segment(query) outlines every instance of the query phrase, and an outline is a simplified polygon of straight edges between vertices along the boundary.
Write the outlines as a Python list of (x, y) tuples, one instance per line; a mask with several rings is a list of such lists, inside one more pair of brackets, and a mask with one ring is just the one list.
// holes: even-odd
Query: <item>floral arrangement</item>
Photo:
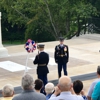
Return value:
[(33, 52), (35, 49), (36, 51), (36, 45), (35, 41), (34, 41), (30, 39), (28, 39), (25, 45), (26, 46), (24, 46), (28, 53)]

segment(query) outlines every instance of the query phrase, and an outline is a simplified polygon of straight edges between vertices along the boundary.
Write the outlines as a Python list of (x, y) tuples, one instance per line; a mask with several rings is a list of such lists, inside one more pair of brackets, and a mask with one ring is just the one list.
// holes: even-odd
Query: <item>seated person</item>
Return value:
[(89, 86), (91, 87), (89, 88), (87, 96), (88, 100), (91, 100), (91, 97), (94, 90), (95, 85), (100, 81), (100, 66), (98, 66), (97, 69), (97, 77), (99, 78), (92, 82), (93, 83)]
[(39, 94), (43, 86), (43, 81), (40, 79), (36, 79), (34, 83), (35, 84), (35, 88), (36, 92), (39, 92)]
[(92, 94), (92, 98), (90, 99), (95, 100), (100, 100), (100, 80), (95, 86)]
[(87, 96), (86, 98), (84, 91), (83, 90), (83, 83), (79, 80), (77, 80), (73, 82), (73, 89), (76, 95), (83, 95), (81, 96), (85, 99), (83, 100), (87, 100)]
[(2, 90), (2, 92), (3, 98), (1, 99), (0, 100), (12, 100), (14, 93), (14, 87), (10, 84), (8, 84), (4, 86)]
[(21, 84), (23, 91), (19, 94), (15, 95), (12, 100), (46, 100), (46, 97), (42, 94), (35, 91), (34, 92), (34, 88), (35, 84), (34, 86), (34, 81), (32, 76), (28, 74), (26, 74), (22, 77)]
[(62, 76), (61, 78), (60, 76), (57, 87), (55, 87), (55, 91), (51, 96), (49, 99), (50, 100), (84, 100), (82, 96), (78, 95), (74, 95), (71, 93), (72, 85), (73, 87), (71, 80), (72, 79), (68, 76)]
[(48, 100), (50, 98), (54, 91), (54, 84), (52, 83), (47, 83), (45, 86), (46, 98), (46, 100)]

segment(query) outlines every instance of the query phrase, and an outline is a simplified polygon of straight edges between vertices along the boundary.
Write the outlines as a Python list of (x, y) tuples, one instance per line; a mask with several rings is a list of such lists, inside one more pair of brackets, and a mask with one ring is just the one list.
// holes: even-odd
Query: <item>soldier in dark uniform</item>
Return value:
[(46, 85), (48, 81), (47, 76), (47, 75), (49, 72), (47, 65), (48, 65), (49, 59), (49, 55), (45, 52), (44, 51), (44, 45), (40, 44), (41, 45), (38, 45), (37, 49), (38, 47), (39, 51), (38, 55), (36, 55), (35, 60), (32, 62), (35, 64), (37, 64), (37, 72), (38, 78), (42, 80), (44, 84), (44, 87)]
[(54, 55), (55, 61), (58, 65), (58, 76), (60, 79), (61, 76), (61, 72), (63, 67), (64, 75), (68, 75), (67, 70), (67, 64), (69, 57), (69, 55), (68, 46), (64, 44), (64, 39), (65, 38), (61, 37), (58, 39), (60, 40), (60, 44), (55, 47), (55, 51)]

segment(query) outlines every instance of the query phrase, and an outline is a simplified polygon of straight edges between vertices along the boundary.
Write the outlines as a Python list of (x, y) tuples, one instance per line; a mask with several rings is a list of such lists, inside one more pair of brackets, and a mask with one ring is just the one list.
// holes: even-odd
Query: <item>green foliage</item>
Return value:
[(92, 15), (90, 19), (88, 19), (90, 25), (91, 23), (93, 26), (93, 28), (94, 32), (99, 33), (100, 33), (100, 0), (90, 0), (90, 2), (94, 8), (95, 7), (97, 10), (97, 12), (98, 16), (96, 16)]
[(3, 18), (2, 22), (3, 30), (3, 38), (6, 39), (16, 40), (19, 39), (23, 39), (27, 40), (29, 38), (33, 39), (39, 42), (57, 40), (59, 36), (63, 36), (69, 38), (73, 37), (75, 35), (79, 36), (81, 31), (84, 30), (86, 30), (87, 26), (86, 25), (89, 21), (88, 19), (92, 18), (92, 16), (99, 16), (100, 12), (100, 0), (96, 0), (94, 3), (94, 0), (29, 0), (1, 0), (0, 4), (0, 8), (3, 13)]

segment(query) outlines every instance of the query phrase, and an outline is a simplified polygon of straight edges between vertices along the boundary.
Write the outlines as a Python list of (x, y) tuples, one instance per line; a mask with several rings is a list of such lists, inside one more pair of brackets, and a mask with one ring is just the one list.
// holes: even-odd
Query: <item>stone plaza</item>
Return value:
[[(69, 47), (69, 60), (67, 68), (68, 72), (68, 74), (70, 77), (82, 75), (89, 74), (95, 72), (96, 72), (98, 64), (99, 66), (100, 64), (100, 52), (99, 54), (100, 46), (100, 35), (96, 34), (87, 34), (79, 37), (68, 40), (65, 40), (65, 45), (66, 43)], [(37, 56), (38, 51), (36, 50), (32, 53), (30, 53), (28, 54), (24, 47), (24, 43), (23, 45), (5, 46), (5, 47), (8, 51), (8, 57), (1, 57), (0, 60), (0, 88), (1, 90), (3, 86), (8, 83), (12, 84), (15, 88), (16, 87), (21, 85), (21, 78), (24, 74), (25, 72), (26, 60), (28, 55), (29, 55), (28, 60), (27, 66), (28, 70), (28, 74), (29, 72), (34, 78), (34, 80), (37, 79), (36, 68), (37, 68), (36, 65), (33, 65), (33, 61), (36, 54)], [(48, 79), (49, 81), (53, 80), (57, 80), (58, 79), (57, 66), (54, 60), (54, 51), (55, 45), (59, 44), (59, 41), (54, 41), (50, 42), (45, 42), (41, 44), (45, 44), (45, 51), (49, 53), (50, 59), (48, 67), (49, 69)], [(84, 85), (84, 89), (87, 93), (87, 91), (91, 83), (94, 79), (83, 80)], [(63, 71), (62, 74), (63, 76)]]

